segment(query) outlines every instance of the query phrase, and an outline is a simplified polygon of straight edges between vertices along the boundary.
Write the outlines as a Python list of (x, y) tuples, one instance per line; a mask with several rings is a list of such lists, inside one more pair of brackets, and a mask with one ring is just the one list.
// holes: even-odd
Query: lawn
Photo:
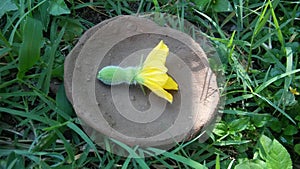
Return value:
[[(300, 139), (299, 135), (300, 125), (300, 74), (299, 58), (300, 16), (300, 1), (260, 0), (177, 0), (123, 0), (0, 0), (0, 145), (0, 167), (5, 169), (24, 168), (162, 168), (234, 168), (238, 169), (251, 168), (267, 168), (277, 169), (300, 168)], [(224, 108), (219, 110), (220, 118), (212, 131), (207, 133), (209, 137), (204, 143), (197, 138), (183, 143), (163, 153), (158, 149), (152, 150), (161, 155), (146, 158), (135, 153), (134, 149), (124, 146), (131, 156), (121, 157), (104, 150), (96, 144), (85, 134), (71, 105), (66, 98), (63, 82), (64, 60), (85, 31), (101, 21), (120, 15), (137, 15), (146, 12), (155, 12), (168, 13), (183, 18), (197, 26), (215, 49), (222, 63), (217, 69), (225, 78), (224, 83), (220, 85), (220, 93), (224, 101)]]

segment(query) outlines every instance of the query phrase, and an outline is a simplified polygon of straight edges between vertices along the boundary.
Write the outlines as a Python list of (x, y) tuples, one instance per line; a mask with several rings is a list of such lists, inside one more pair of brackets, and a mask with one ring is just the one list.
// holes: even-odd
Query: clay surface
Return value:
[[(160, 26), (148, 19), (131, 16), (119, 16), (98, 24), (84, 34), (67, 58), (65, 62), (65, 84), (67, 96), (72, 103), (77, 115), (85, 125), (86, 131), (89, 135), (95, 137), (97, 143), (101, 144), (101, 139), (107, 137), (116, 139), (131, 146), (138, 145), (142, 147), (154, 146), (159, 148), (189, 139), (197, 133), (213, 119), (219, 100), (219, 96), (217, 84), (215, 76), (209, 67), (206, 56), (199, 44), (186, 34), (176, 30)], [(102, 68), (109, 65), (118, 65), (123, 67), (139, 65), (141, 62), (156, 45), (161, 39), (169, 46), (170, 53), (166, 62), (168, 72), (179, 85), (179, 91), (170, 91), (174, 97), (172, 105), (166, 102), (166, 101), (158, 97), (145, 88), (146, 96), (142, 91), (140, 86), (130, 85), (107, 86), (96, 79), (97, 72)]]

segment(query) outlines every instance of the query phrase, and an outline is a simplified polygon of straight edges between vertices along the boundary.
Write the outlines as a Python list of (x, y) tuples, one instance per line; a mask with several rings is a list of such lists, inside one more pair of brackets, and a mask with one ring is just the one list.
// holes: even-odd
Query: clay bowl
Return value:
[[(151, 147), (156, 147), (163, 148), (178, 142), (190, 139), (206, 126), (208, 126), (215, 115), (219, 100), (219, 96), (216, 77), (209, 67), (207, 58), (201, 47), (188, 35), (179, 31), (169, 28), (160, 26), (148, 19), (132, 16), (119, 16), (100, 23), (86, 32), (65, 60), (65, 82), (66, 93), (75, 110), (77, 115), (82, 121), (85, 131), (101, 146), (101, 138), (112, 138), (130, 146)], [(140, 86), (123, 84), (115, 86), (107, 86), (96, 79), (96, 75), (101, 68), (110, 65), (118, 65), (122, 67), (133, 66), (139, 65), (141, 62), (156, 45), (162, 39), (169, 48), (170, 53), (167, 59), (166, 64), (168, 72), (179, 85), (179, 91), (169, 91), (172, 93), (174, 100), (172, 104), (168, 103), (163, 99), (158, 97), (145, 88), (146, 96), (142, 91)]]

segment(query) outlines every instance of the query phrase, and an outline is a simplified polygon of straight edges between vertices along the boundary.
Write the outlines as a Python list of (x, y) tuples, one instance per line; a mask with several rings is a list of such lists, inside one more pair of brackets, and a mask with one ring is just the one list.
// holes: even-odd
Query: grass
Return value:
[[(110, 0), (105, 1), (59, 0), (40, 1), (26, 0), (2, 0), (0, 4), (0, 29), (0, 160), (0, 168), (164, 168), (243, 168), (247, 167), (268, 168), (299, 168), (300, 145), (299, 132), (300, 128), (299, 99), (300, 82), (299, 55), (300, 47), (299, 43), (300, 29), (299, 25), (300, 5), (298, 1), (288, 1), (270, 0), (262, 1), (220, 0), (212, 1), (208, 0), (200, 1), (191, 0), (187, 1), (128, 0), (124, 1)], [(63, 84), (63, 63), (64, 59), (74, 46), (83, 32), (102, 20), (122, 14), (135, 14), (154, 11), (169, 13), (184, 18), (197, 26), (202, 30), (201, 34), (209, 39), (219, 55), (222, 62), (221, 70), (226, 78), (222, 94), (226, 99), (222, 118), (216, 125), (212, 133), (208, 133), (209, 139), (203, 142), (196, 138), (165, 152), (158, 149), (149, 149), (142, 152), (160, 154), (149, 158), (144, 158), (136, 151), (118, 142), (116, 142), (132, 155), (127, 158), (117, 156), (101, 149), (84, 133), (72, 108), (65, 95)]]

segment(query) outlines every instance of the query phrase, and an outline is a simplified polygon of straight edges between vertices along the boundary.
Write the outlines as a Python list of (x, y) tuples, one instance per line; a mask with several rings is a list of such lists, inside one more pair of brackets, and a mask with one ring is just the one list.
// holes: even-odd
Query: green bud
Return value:
[(97, 78), (105, 84), (108, 85), (117, 85), (123, 83), (132, 84), (136, 84), (135, 79), (134, 79), (139, 69), (136, 67), (131, 67), (123, 68), (116, 66), (106, 66), (98, 72)]

